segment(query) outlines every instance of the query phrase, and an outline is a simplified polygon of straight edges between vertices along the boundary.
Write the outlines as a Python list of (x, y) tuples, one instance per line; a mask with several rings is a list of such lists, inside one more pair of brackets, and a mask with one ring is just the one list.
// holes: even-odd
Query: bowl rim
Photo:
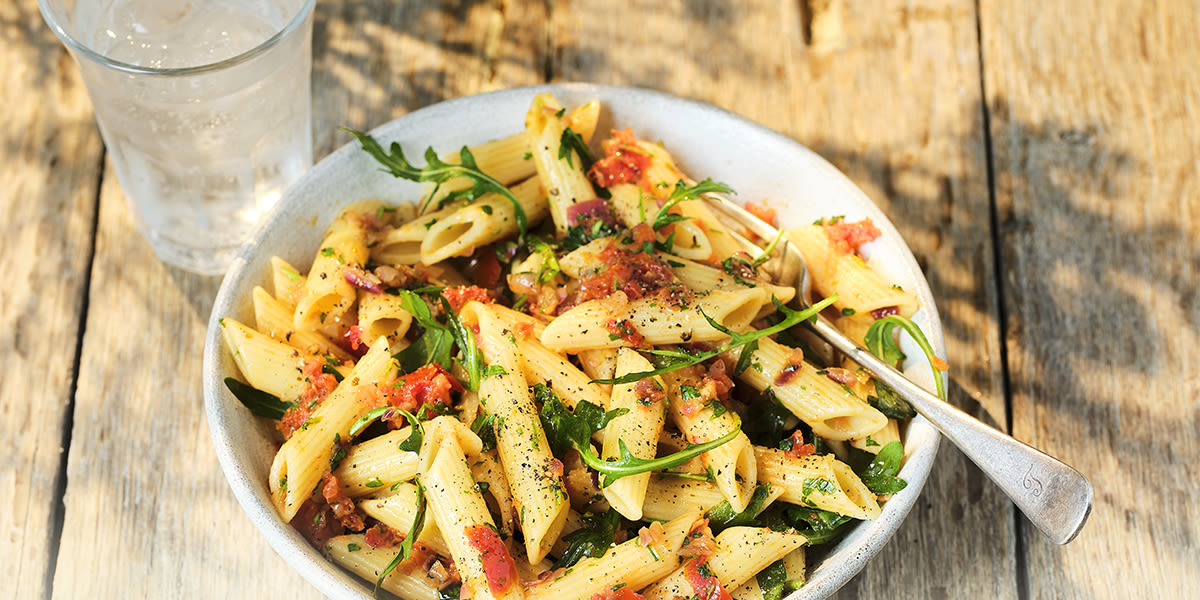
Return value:
[[(230, 418), (245, 418), (231, 414), (223, 383), (221, 327), (219, 321), (231, 308), (236, 284), (246, 278), (259, 244), (285, 220), (285, 208), (300, 194), (305, 183), (329, 176), (349, 154), (362, 152), (353, 140), (323, 158), (286, 192), (246, 245), (240, 250), (222, 280), (209, 317), (203, 360), (203, 382), (206, 417), (216, 456), (238, 503), (275, 552), (307, 581), (328, 597), (349, 600), (370, 599), (362, 593), (362, 581), (325, 557), (279, 517), (270, 502), (262, 502), (254, 486), (263, 484), (249, 479), (237, 446), (223, 423)], [(628, 96), (644, 102), (655, 102), (697, 110), (784, 145), (805, 157), (827, 182), (861, 205), (886, 237), (898, 245), (898, 259), (916, 281), (922, 306), (923, 330), (937, 354), (945, 356), (944, 332), (929, 285), (909, 247), (889, 219), (861, 189), (823, 157), (793, 139), (752, 120), (709, 103), (644, 88), (586, 83), (556, 83), (512, 88), (455, 98), (426, 106), (371, 129), (371, 134), (383, 140), (406, 124), (474, 104), (516, 96), (529, 98), (544, 92), (605, 97)], [(900, 475), (909, 485), (886, 502), (879, 519), (857, 523), (854, 530), (828, 552), (820, 569), (808, 572), (804, 586), (787, 596), (783, 600), (813, 600), (830, 596), (849, 581), (891, 540), (916, 502), (929, 476), (940, 442), (940, 433), (919, 414), (908, 424), (905, 437), (905, 458)], [(852, 537), (856, 543), (843, 547)]]

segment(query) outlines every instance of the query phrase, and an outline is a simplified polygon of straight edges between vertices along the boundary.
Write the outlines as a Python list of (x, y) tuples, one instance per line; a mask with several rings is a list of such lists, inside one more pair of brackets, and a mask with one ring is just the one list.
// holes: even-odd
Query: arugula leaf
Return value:
[(773, 297), (772, 300), (778, 310), (786, 316), (783, 320), (768, 328), (742, 333), (733, 332), (714, 320), (700, 309), (701, 314), (714, 328), (730, 336), (730, 341), (714, 350), (692, 354), (687, 352), (676, 350), (645, 350), (650, 354), (661, 358), (657, 368), (650, 371), (630, 373), (616, 378), (592, 380), (591, 383), (606, 384), (622, 384), (635, 382), (645, 377), (658, 375), (697, 364), (741, 346), (745, 346), (759, 339), (790, 328), (806, 320), (814, 318), (821, 310), (835, 301), (837, 296), (833, 295), (801, 311), (792, 310)]
[(794, 506), (789, 506), (784, 511), (785, 519), (805, 537), (809, 546), (823, 544), (836, 539), (843, 531), (843, 526), (852, 521), (851, 517), (839, 515), (829, 511), (813, 508)]
[(322, 366), (322, 373), (328, 374), (332, 375), (337, 383), (341, 383), (344, 379), (344, 376), (335, 368), (342, 364), (331, 356), (324, 356), (325, 363)]
[(733, 370), (734, 376), (740, 376), (746, 369), (750, 367), (753, 361), (753, 357), (758, 348), (758, 339), (749, 341), (745, 344), (741, 352)]
[(448, 329), (453, 339), (458, 346), (463, 358), (460, 362), (468, 375), (467, 388), (472, 391), (478, 391), (483, 375), (483, 360), (481, 352), (475, 342), (473, 330), (465, 327), (444, 296), (438, 295), (449, 326)]
[(772, 391), (768, 388), (761, 399), (751, 404), (743, 424), (743, 430), (754, 444), (770, 447), (774, 447), (783, 438), (788, 430), (787, 424), (793, 415), (789, 410), (782, 406)]
[[(456, 178), (466, 178), (473, 186), (464, 192), (455, 194), (459, 197), (469, 197), (473, 199), (488, 193), (495, 193), (506, 197), (512, 204), (521, 239), (525, 237), (527, 225), (525, 213), (520, 203), (507, 187), (479, 169), (473, 155), (465, 145), (460, 151), (460, 164), (453, 164), (442, 161), (432, 147), (427, 148), (424, 156), (428, 165), (419, 168), (410, 163), (404, 156), (401, 146), (394, 141), (390, 146), (390, 152), (386, 152), (372, 136), (363, 132), (344, 127), (340, 129), (354, 135), (365, 151), (384, 167), (383, 170), (397, 177), (417, 182), (432, 182), (440, 185)], [(432, 193), (430, 199), (422, 208), (423, 213), (432, 199)]]
[(781, 600), (784, 592), (788, 584), (787, 573), (782, 558), (759, 572), (756, 576), (756, 580), (760, 588), (762, 600)]
[(414, 452), (419, 452), (421, 446), (423, 442), (424, 431), (422, 425), (417, 417), (411, 413), (403, 409), (394, 407), (394, 409), (400, 412), (406, 419), (412, 428), (412, 430), (408, 438), (398, 444), (398, 449), (403, 451)]
[(416, 293), (409, 290), (401, 289), (396, 291), (401, 300), (402, 306), (424, 330), (424, 334), (418, 337), (414, 342), (393, 356), (400, 362), (401, 372), (409, 373), (428, 364), (435, 363), (448, 370), (451, 368), (451, 347), (454, 341), (454, 336), (450, 329), (443, 325), (434, 318), (428, 304)]
[(741, 526), (759, 526), (758, 516), (766, 507), (773, 487), (768, 483), (764, 483), (756, 487), (745, 510), (740, 513), (735, 512), (727, 500), (720, 503), (706, 511), (705, 516), (709, 521), (709, 525), (715, 535), (730, 527)]
[(893, 389), (880, 381), (875, 380), (875, 395), (868, 395), (867, 402), (890, 419), (905, 420), (916, 416), (916, 411), (907, 401), (897, 395)]
[(335, 438), (332, 445), (334, 451), (330, 460), (330, 471), (336, 470), (340, 463), (347, 455), (347, 451), (341, 440), (340, 433), (335, 433)]
[(223, 382), (233, 395), (256, 416), (277, 420), (281, 419), (286, 411), (292, 404), (284, 402), (274, 395), (261, 391), (232, 377), (226, 377)]
[(734, 194), (734, 190), (725, 184), (715, 182), (707, 178), (693, 186), (688, 187), (683, 180), (679, 180), (665, 203), (661, 206), (656, 214), (652, 223), (652, 228), (658, 230), (667, 225), (684, 220), (686, 217), (670, 214), (670, 209), (681, 202), (699, 199), (704, 193), (715, 193)]
[(579, 402), (573, 412), (565, 406), (554, 391), (542, 384), (532, 385), (535, 401), (542, 403), (540, 418), (553, 454), (561, 456), (569, 447), (575, 447), (582, 453), (584, 448), (591, 449), (590, 442), (592, 434), (604, 428), (611, 420), (628, 412), (625, 408), (607, 411), (585, 400)]
[(461, 584), (448, 587), (444, 589), (438, 590), (438, 600), (460, 600), (461, 588)]
[(582, 171), (586, 172), (594, 162), (594, 158), (582, 136), (568, 127), (565, 128), (560, 139), (560, 146), (558, 154), (558, 159), (565, 159), (568, 165), (574, 168), (571, 151), (574, 150), (579, 156), (581, 163), (580, 167)]
[(531, 250), (541, 255), (543, 259), (542, 265), (537, 277), (537, 280), (541, 283), (546, 283), (550, 281), (562, 271), (553, 248), (547, 242), (536, 236), (532, 236), (528, 238), (528, 243)]
[(762, 251), (762, 253), (749, 264), (750, 268), (756, 272), (759, 266), (770, 260), (771, 256), (778, 243), (782, 238), (784, 234), (784, 230), (780, 229), (775, 237)]
[(860, 475), (863, 482), (871, 492), (880, 495), (893, 494), (905, 488), (908, 482), (896, 476), (900, 469), (903, 452), (902, 444), (898, 441), (892, 441), (882, 447), (879, 452), (866, 468)]
[(610, 508), (606, 513), (587, 514), (582, 517), (582, 527), (562, 537), (567, 544), (567, 548), (557, 562), (553, 565), (553, 569), (568, 568), (574, 565), (584, 558), (593, 557), (602, 557), (613, 543), (617, 526), (620, 521), (620, 514), (614, 509)]
[(494, 428), (495, 415), (480, 412), (470, 424), (470, 429), (482, 440), (482, 451), (486, 452), (495, 448), (497, 443)]
[(915, 341), (927, 358), (933, 371), (937, 394), (942, 400), (946, 399), (945, 385), (939, 370), (935, 365), (944, 362), (935, 354), (931, 345), (919, 327), (910, 319), (897, 315), (890, 315), (877, 320), (871, 323), (864, 337), (865, 347), (873, 354), (885, 361), (893, 363), (906, 358), (896, 342), (893, 332), (896, 327), (901, 327)]
[(589, 444), (584, 447), (577, 447), (585, 464), (602, 475), (600, 487), (604, 489), (620, 478), (647, 472), (673, 468), (683, 464), (689, 460), (723, 445), (735, 439), (741, 432), (739, 427), (721, 437), (708, 442), (697, 444), (690, 444), (684, 449), (664, 457), (645, 459), (632, 456), (623, 440), (619, 440), (619, 457), (603, 460), (598, 456)]
[(401, 563), (412, 555), (413, 545), (423, 529), (426, 515), (426, 507), (425, 490), (419, 478), (411, 480), (416, 484), (418, 501), (416, 515), (412, 527), (402, 542), (398, 553), (380, 573), (374, 587), (373, 596), (378, 599), (378, 593), (383, 580), (395, 570)]

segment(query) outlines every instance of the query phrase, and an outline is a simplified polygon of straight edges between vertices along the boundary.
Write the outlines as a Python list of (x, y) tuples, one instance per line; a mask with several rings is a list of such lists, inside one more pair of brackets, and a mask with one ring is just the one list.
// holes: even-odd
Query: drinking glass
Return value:
[(313, 0), (38, 0), (43, 17), (72, 54), (88, 90), (103, 139), (140, 230), (162, 261), (197, 273), (220, 274), (286, 187), (312, 164), (311, 106), (311, 33)]

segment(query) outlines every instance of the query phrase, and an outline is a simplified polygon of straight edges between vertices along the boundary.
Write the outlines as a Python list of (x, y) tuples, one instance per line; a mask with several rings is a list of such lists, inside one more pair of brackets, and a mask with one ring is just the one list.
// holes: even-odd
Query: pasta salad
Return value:
[[(225, 383), (254, 414), (274, 421), (282, 439), (267, 481), (277, 513), (339, 565), (400, 598), (772, 599), (804, 584), (806, 548), (836, 539), (852, 521), (877, 518), (887, 497), (901, 489), (902, 424), (915, 414), (906, 403), (863, 371), (809, 341), (802, 324), (820, 311), (885, 360), (902, 361), (895, 329), (923, 338), (908, 317), (919, 308), (915, 296), (883, 280), (858, 251), (880, 235), (868, 219), (853, 223), (834, 216), (787, 234), (806, 257), (820, 301), (804, 311), (788, 307), (797, 292), (791, 282), (773, 280), (768, 267), (778, 239), (751, 242), (708, 210), (703, 196), (735, 192), (719, 182), (688, 178), (664, 147), (618, 130), (590, 151), (601, 107), (595, 101), (568, 111), (547, 93), (533, 99), (522, 132), (442, 156), (430, 149), (418, 168), (395, 143), (386, 149), (367, 134), (352, 131), (367, 154), (394, 176), (426, 183), (422, 197), (409, 205), (367, 200), (348, 205), (330, 226), (306, 271), (274, 258), (271, 283), (253, 290), (254, 326), (222, 318), (222, 335), (243, 377)], [(748, 205), (763, 220), (774, 220), (771, 208)]]

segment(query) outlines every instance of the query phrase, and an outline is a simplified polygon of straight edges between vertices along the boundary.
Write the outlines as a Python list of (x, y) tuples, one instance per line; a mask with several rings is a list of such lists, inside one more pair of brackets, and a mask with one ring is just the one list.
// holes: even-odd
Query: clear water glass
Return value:
[(201, 274), (221, 274), (288, 185), (312, 165), (311, 102), (311, 37), (313, 0), (38, 0), (44, 18), (72, 54), (85, 82), (103, 139), (135, 218), (156, 254), (167, 263)]

